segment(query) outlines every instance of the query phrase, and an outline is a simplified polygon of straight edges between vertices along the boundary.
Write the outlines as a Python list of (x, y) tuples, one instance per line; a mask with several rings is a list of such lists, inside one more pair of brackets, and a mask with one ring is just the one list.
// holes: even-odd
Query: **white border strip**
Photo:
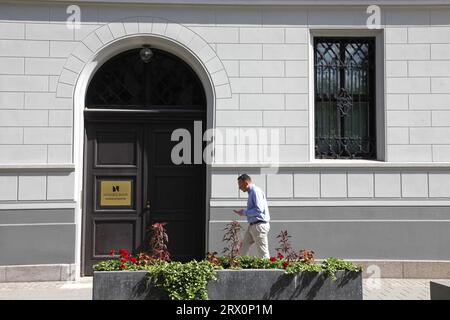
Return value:
[(66, 203), (68, 202), (60, 203), (48, 203), (50, 202), (40, 203), (34, 202), (32, 203), (0, 203), (0, 210), (9, 210), (30, 209), (73, 209), (77, 206), (75, 202)]
[(64, 225), (71, 226), (75, 225), (74, 221), (73, 223), (27, 223), (9, 224), (0, 224), (0, 227), (9, 227), (26, 226), (53, 226)]
[[(450, 206), (450, 200), (423, 200), (419, 201), (385, 200), (363, 200), (359, 201), (355, 200), (329, 200), (331, 201), (323, 200), (310, 200), (274, 201), (269, 200), (269, 207), (319, 207), (338, 206), (342, 207), (349, 206), (363, 206), (367, 207), (380, 206), (398, 206), (402, 207), (415, 206), (419, 207), (422, 206)], [(236, 200), (210, 200), (210, 207), (246, 207), (246, 200), (242, 201)]]
[(10, 165), (0, 164), (0, 172), (4, 172), (29, 171), (37, 171), (41, 172), (54, 171), (74, 171), (75, 169), (75, 165), (73, 164), (17, 164), (12, 164)]
[[(408, 222), (450, 222), (450, 220), (420, 220), (416, 219), (412, 220), (407, 219), (403, 220), (393, 219), (394, 220), (382, 219), (348, 219), (344, 220), (270, 220), (270, 223), (303, 223), (307, 222), (311, 223), (320, 223), (324, 222), (328, 223), (333, 222), (346, 222), (344, 223), (353, 222)], [(232, 220), (212, 220), (208, 222), (212, 223), (228, 223)], [(237, 221), (241, 223), (246, 223), (247, 221), (239, 220), (241, 221)]]
[[(371, 169), (382, 168), (410, 168), (417, 169), (426, 168), (450, 170), (450, 162), (436, 162), (432, 163), (414, 162), (391, 162), (356, 160), (329, 160), (311, 159), (311, 162), (287, 163), (281, 163), (279, 166), (280, 169), (291, 169), (314, 168), (346, 168), (350, 169), (357, 168), (367, 168)], [(254, 169), (269, 167), (260, 164), (240, 163), (234, 163), (224, 164), (215, 163), (210, 166), (214, 169), (225, 169), (248, 168), (256, 168)]]
[[(278, 5), (302, 5), (325, 6), (360, 5), (409, 5), (407, 6), (416, 5), (422, 6), (437, 5), (443, 5), (450, 4), (450, 0), (340, 0), (338, 4), (336, 0), (130, 0), (126, 1), (122, 0), (78, 0), (79, 3), (101, 3), (118, 4), (149, 4), (194, 5)], [(73, 0), (52, 0), (36, 1), (36, 0), (32, 2), (63, 2), (61, 3), (73, 2)]]

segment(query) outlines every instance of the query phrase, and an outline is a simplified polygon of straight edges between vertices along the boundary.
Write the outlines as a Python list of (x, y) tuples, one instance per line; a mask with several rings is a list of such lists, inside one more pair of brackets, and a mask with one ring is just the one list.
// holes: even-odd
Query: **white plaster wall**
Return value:
[[(226, 144), (225, 152), (233, 148), (255, 150), (259, 146), (245, 140), (245, 128), (279, 130), (280, 164), (308, 162), (311, 158), (310, 113), (313, 107), (309, 98), (311, 89), (309, 31), (320, 29), (365, 29), (367, 15), (364, 7), (338, 8), (215, 7), (112, 5), (81, 5), (82, 27), (76, 30), (67, 29), (65, 22), (68, 16), (65, 5), (17, 5), (1, 3), (0, 8), (0, 165), (33, 164), (73, 164), (73, 88), (86, 59), (110, 40), (136, 32), (162, 33), (174, 35), (200, 50), (200, 39), (204, 41), (210, 51), (197, 52), (208, 65), (216, 90), (215, 126), (219, 129), (236, 129), (238, 139)], [(382, 8), (382, 25), (384, 29), (385, 73), (384, 86), (386, 121), (386, 158), (387, 162), (450, 162), (450, 8), (405, 8)], [(302, 178), (293, 172), (288, 180), (294, 185), (284, 191), (272, 185), (284, 185), (284, 177), (270, 177), (267, 186), (269, 197), (350, 197), (422, 197), (448, 195), (447, 189), (438, 187), (445, 180), (440, 174), (423, 170), (422, 177), (408, 176), (384, 191), (384, 180), (375, 173), (359, 175), (340, 170), (338, 175), (322, 175), (316, 179), (313, 172), (306, 178), (315, 186), (309, 192), (295, 185)], [(7, 199), (19, 199), (30, 191), (18, 172), (15, 178), (5, 174), (3, 180), (14, 179), (19, 191), (1, 190)], [(214, 197), (238, 195), (222, 186), (215, 189), (217, 179), (213, 175), (212, 192)], [(42, 188), (60, 180), (48, 179), (47, 174), (33, 182)], [(333, 186), (349, 186), (335, 194), (332, 188), (317, 187), (329, 182)], [(35, 193), (31, 198), (48, 199), (54, 195)], [(157, 17), (151, 23), (135, 17)], [(69, 173), (63, 183), (68, 184), (73, 179)], [(404, 174), (387, 172), (394, 178)], [(182, 33), (175, 25), (187, 27)], [(245, 162), (246, 159), (235, 158), (233, 162)], [(62, 197), (56, 191), (55, 198)], [(426, 184), (428, 188), (416, 186)]]
[[(355, 169), (344, 169), (340, 168), (330, 169), (311, 168), (307, 169), (284, 170), (277, 174), (261, 174), (255, 172), (256, 184), (266, 189), (267, 197), (273, 200), (343, 200), (350, 204), (355, 201), (364, 200), (370, 200), (375, 205), (378, 200), (397, 200), (401, 201), (416, 200), (421, 200), (423, 205), (426, 205), (428, 200), (448, 200), (450, 196), (450, 175), (447, 170), (387, 169), (371, 169), (367, 168)], [(254, 169), (247, 169), (243, 168), (239, 170), (231, 169), (226, 172), (215, 172), (212, 176), (212, 200), (227, 200), (236, 199), (237, 187), (236, 180), (239, 174), (246, 173), (253, 177)], [(240, 198), (246, 198), (247, 194), (240, 194)], [(226, 205), (226, 202), (221, 202), (220, 206)]]

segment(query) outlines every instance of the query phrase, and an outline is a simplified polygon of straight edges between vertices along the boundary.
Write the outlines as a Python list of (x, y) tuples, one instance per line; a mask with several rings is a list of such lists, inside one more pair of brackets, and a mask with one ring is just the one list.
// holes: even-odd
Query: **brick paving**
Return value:
[[(36, 282), (14, 283), (0, 283), (0, 300), (88, 300), (92, 299), (92, 277), (87, 277), (75, 282)], [(364, 300), (430, 300), (429, 284), (430, 280), (424, 279), (363, 279), (363, 294)]]
[(429, 286), (430, 280), (426, 279), (363, 279), (363, 296), (364, 300), (430, 300), (430, 291)]
[(32, 282), (10, 283), (0, 283), (0, 300), (92, 300), (92, 277), (87, 277), (75, 282), (68, 281), (60, 282)]

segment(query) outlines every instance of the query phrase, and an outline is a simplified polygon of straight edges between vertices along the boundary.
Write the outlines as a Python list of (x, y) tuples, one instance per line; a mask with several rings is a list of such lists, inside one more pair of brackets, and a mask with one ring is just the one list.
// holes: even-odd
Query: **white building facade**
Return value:
[[(197, 257), (209, 251), (222, 252), (223, 227), (236, 216), (231, 211), (246, 206), (246, 195), (237, 190), (237, 175), (247, 173), (267, 194), (271, 214), (270, 251), (275, 253), (278, 232), (288, 229), (294, 248), (315, 250), (317, 259), (331, 256), (373, 264), (382, 277), (449, 277), (450, 269), (450, 1), (249, 1), (83, 1), (0, 1), (0, 281), (65, 280), (91, 274), (93, 262), (106, 258), (110, 249), (125, 248), (136, 251), (145, 241), (145, 230), (151, 221), (170, 221), (174, 250), (182, 258)], [(170, 167), (156, 155), (166, 152), (164, 140), (180, 125), (192, 133), (197, 131), (189, 121), (201, 121), (200, 137), (207, 129), (216, 129), (226, 138), (215, 140), (215, 161), (183, 171)], [(117, 205), (102, 202), (108, 182), (126, 189), (126, 201)], [(138, 55), (147, 47), (154, 51), (155, 59), (145, 70)], [(275, 144), (276, 158), (260, 157)], [(197, 84), (188, 94), (175, 84)], [(137, 63), (135, 70), (125, 62)], [(185, 94), (192, 98), (177, 99)]]

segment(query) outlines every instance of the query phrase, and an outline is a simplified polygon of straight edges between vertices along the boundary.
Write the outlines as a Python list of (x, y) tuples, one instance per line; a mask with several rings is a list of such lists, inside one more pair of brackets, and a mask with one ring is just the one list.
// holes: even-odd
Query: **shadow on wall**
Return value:
[[(303, 272), (296, 275), (280, 275), (277, 280), (270, 289), (270, 292), (263, 297), (264, 300), (278, 300), (282, 299), (295, 300), (306, 300), (329, 299), (330, 295), (337, 299), (342, 299), (351, 295), (351, 290), (355, 290), (355, 286), (345, 286), (353, 281), (357, 281), (361, 277), (357, 273), (338, 271), (340, 273), (344, 273), (335, 280), (323, 273), (318, 275), (316, 272)], [(287, 291), (293, 286), (293, 281), (295, 289), (290, 294), (286, 295)], [(339, 295), (334, 293), (336, 292), (340, 292)]]
[(130, 299), (133, 300), (170, 300), (168, 293), (162, 289), (156, 287), (149, 282), (147, 277), (145, 277), (141, 280), (140, 280), (132, 290)]

